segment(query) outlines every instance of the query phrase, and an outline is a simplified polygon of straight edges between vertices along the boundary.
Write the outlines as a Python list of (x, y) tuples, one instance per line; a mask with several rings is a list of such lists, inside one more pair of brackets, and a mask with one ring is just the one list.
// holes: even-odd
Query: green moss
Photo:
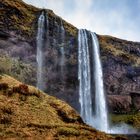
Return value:
[[(35, 77), (30, 75), (36, 74), (35, 73), (35, 69), (32, 65), (28, 64), (26, 64), (23, 62), (17, 59), (12, 58), (7, 55), (0, 55), (0, 74), (4, 73), (12, 76), (23, 82), (31, 83), (35, 83)], [(30, 80), (29, 77), (32, 77)]]
[(100, 45), (103, 53), (107, 55), (108, 54), (112, 55), (117, 58), (117, 57), (122, 60), (123, 63), (127, 64), (131, 64), (131, 65), (136, 67), (139, 66), (140, 66), (140, 57), (134, 54), (128, 53), (130, 52), (125, 51), (125, 46), (126, 46), (131, 43), (132, 45), (132, 42), (130, 42), (122, 40), (108, 36), (100, 36), (99, 39)]
[(136, 113), (138, 114), (134, 114), (122, 115), (111, 115), (111, 119), (114, 124), (121, 123), (126, 123), (133, 126), (134, 127), (140, 129), (140, 113)]

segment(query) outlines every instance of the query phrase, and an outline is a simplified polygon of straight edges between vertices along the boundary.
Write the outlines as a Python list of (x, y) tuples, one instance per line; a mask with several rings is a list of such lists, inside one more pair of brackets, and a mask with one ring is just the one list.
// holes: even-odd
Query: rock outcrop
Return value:
[[(42, 11), (44, 11), (49, 21), (46, 35), (46, 44), (44, 49), (45, 63), (44, 69), (45, 73), (44, 78), (46, 82), (46, 92), (50, 94), (66, 101), (67, 102), (78, 111), (80, 110), (79, 105), (79, 98), (78, 92), (79, 88), (78, 75), (78, 61), (77, 57), (78, 53), (78, 29), (65, 21), (60, 17), (54, 14), (51, 10), (41, 9), (36, 8), (32, 6), (26, 4), (20, 0), (4, 0), (0, 2), (0, 72), (8, 74), (24, 82), (29, 84), (36, 85), (36, 45), (37, 23), (38, 18)], [(108, 102), (109, 107), (112, 112), (121, 113), (127, 113), (133, 111), (137, 111), (140, 109), (139, 106), (140, 98), (136, 99), (134, 92), (136, 91), (140, 91), (140, 43), (123, 40), (109, 36), (104, 36), (98, 35), (99, 40), (101, 49), (101, 55), (103, 67), (104, 77), (104, 82), (105, 86), (106, 94), (109, 95)], [(62, 76), (61, 72), (61, 47), (64, 47), (65, 59), (64, 72)], [(60, 27), (62, 23), (65, 30), (65, 40), (61, 43), (60, 36)], [(126, 104), (122, 104), (124, 100)], [(111, 104), (115, 102), (115, 105)]]

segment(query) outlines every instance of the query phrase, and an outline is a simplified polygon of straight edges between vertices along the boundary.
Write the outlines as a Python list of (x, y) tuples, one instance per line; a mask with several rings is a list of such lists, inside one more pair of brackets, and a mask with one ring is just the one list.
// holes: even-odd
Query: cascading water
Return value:
[(42, 90), (43, 90), (44, 86), (43, 77), (43, 41), (44, 43), (43, 37), (45, 28), (44, 24), (45, 26), (45, 18), (44, 13), (43, 11), (38, 20), (38, 27), (37, 40), (36, 38), (37, 44), (37, 57), (36, 55), (37, 63), (37, 87)]
[[(80, 82), (79, 89), (79, 99), (81, 107), (81, 115), (84, 121), (88, 124), (100, 130), (104, 131), (108, 133), (121, 134), (135, 133), (136, 131), (132, 128), (128, 126), (124, 125), (120, 125), (115, 127), (109, 127), (108, 122), (107, 109), (106, 105), (106, 101), (104, 93), (103, 78), (102, 68), (101, 63), (99, 49), (99, 45), (98, 40), (95, 34), (82, 29), (83, 30), (79, 30), (78, 36), (79, 48), (78, 52), (79, 70), (78, 77)], [(48, 31), (47, 34), (47, 41), (44, 41), (45, 22), (45, 16), (43, 11), (38, 20), (38, 32), (36, 40), (37, 42), (37, 57), (36, 55), (37, 61), (37, 87), (42, 90), (44, 89), (43, 70), (43, 50), (44, 42), (49, 46)], [(65, 53), (64, 49), (65, 35), (65, 31), (61, 20), (61, 25), (59, 28), (60, 40), (61, 40), (60, 44), (60, 48), (61, 58), (60, 57), (61, 74), (64, 76)], [(94, 82), (95, 104), (95, 112), (93, 112), (93, 107), (92, 109), (93, 104), (92, 99), (92, 88), (91, 86)], [(92, 51), (93, 59), (92, 61), (90, 60), (92, 57), (90, 57), (89, 48), (90, 44)], [(90, 43), (89, 45), (88, 35), (91, 35), (92, 45)], [(46, 14), (47, 26), (46, 26), (48, 29), (48, 19)], [(91, 68), (93, 68), (93, 73), (91, 69)], [(64, 78), (62, 77), (63, 82)]]
[(88, 124), (93, 126), (100, 130), (107, 131), (108, 127), (107, 111), (106, 106), (104, 93), (103, 82), (103, 77), (101, 63), (99, 53), (99, 46), (97, 38), (95, 34), (94, 33), (90, 33), (92, 38), (92, 44), (94, 60), (93, 61), (94, 69), (94, 73), (93, 73), (95, 80), (94, 78), (95, 84), (95, 104), (96, 108), (95, 111), (95, 115), (93, 115), (92, 108), (92, 101), (91, 82), (91, 70), (90, 65), (89, 46), (88, 41), (87, 34), (86, 30), (79, 30), (79, 35), (78, 39), (79, 43), (79, 76), (78, 76), (80, 83), (79, 95), (81, 108), (81, 115), (84, 121)]
[(60, 31), (61, 37), (61, 41), (62, 47), (64, 45), (65, 35), (65, 28), (64, 30), (62, 19), (61, 21)]
[(95, 127), (100, 130), (102, 130), (106, 132), (108, 131), (108, 119), (107, 112), (106, 101), (104, 92), (103, 75), (101, 62), (100, 58), (99, 45), (98, 40), (95, 34), (96, 33), (91, 33), (92, 41), (93, 57), (94, 69), (93, 67), (94, 72), (93, 75), (94, 73), (95, 89), (95, 110), (94, 123), (94, 127)]
[(90, 72), (90, 64), (88, 42), (87, 37), (86, 30), (79, 30), (78, 36), (79, 46), (78, 56), (79, 60), (78, 58), (79, 64), (79, 70), (78, 77), (80, 82), (79, 89), (79, 99), (81, 107), (81, 115), (84, 121), (89, 124), (90, 124), (90, 126), (93, 121), (92, 109), (91, 92), (91, 84), (90, 77), (91, 79)]
[[(88, 124), (94, 127), (99, 130), (109, 133), (114, 134), (136, 134), (137, 132), (136, 130), (129, 126), (125, 124), (119, 124), (115, 126), (110, 127), (109, 124), (108, 117), (108, 113), (106, 105), (106, 100), (104, 92), (103, 78), (103, 74), (102, 69), (100, 57), (99, 46), (98, 40), (95, 33), (90, 32), (89, 31), (87, 35), (87, 31), (82, 29), (83, 30), (79, 30), (78, 37), (79, 48), (78, 53), (79, 68), (78, 77), (80, 83), (79, 88), (79, 99), (81, 107), (81, 115), (84, 121)], [(89, 49), (88, 34), (90, 34), (91, 35), (92, 45), (91, 45), (93, 58), (92, 65), (90, 62), (90, 58), (92, 58), (89, 54)], [(92, 97), (92, 90), (91, 86), (94, 82), (95, 103), (95, 112), (93, 112), (93, 111), (92, 104), (93, 106)], [(92, 73), (90, 65), (91, 64), (93, 68), (93, 73)], [(91, 82), (94, 81), (93, 83)]]
[(61, 68), (61, 75), (65, 74), (64, 73), (64, 69), (65, 57), (64, 47), (62, 47), (60, 48), (61, 56), (60, 64)]
[(65, 29), (64, 29), (62, 21), (61, 20), (60, 33), (60, 40), (61, 38), (60, 42), (61, 40), (60, 45), (61, 43), (60, 47), (61, 59), (60, 61), (61, 71), (62, 80), (64, 80), (64, 72), (65, 58), (65, 53), (64, 49), (65, 35)]

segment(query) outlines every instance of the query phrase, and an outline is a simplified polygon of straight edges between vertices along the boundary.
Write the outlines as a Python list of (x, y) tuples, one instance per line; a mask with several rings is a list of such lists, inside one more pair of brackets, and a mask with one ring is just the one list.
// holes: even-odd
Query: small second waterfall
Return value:
[(61, 71), (61, 76), (63, 81), (64, 79), (64, 72), (65, 58), (65, 49), (64, 51), (65, 47), (64, 45), (65, 41), (65, 30), (63, 26), (62, 20), (61, 19), (60, 33), (60, 49), (61, 57), (60, 61)]
[(43, 37), (45, 28), (44, 24), (45, 26), (45, 18), (44, 13), (43, 11), (38, 20), (38, 27), (37, 40), (36, 38), (37, 44), (37, 57), (36, 55), (37, 63), (37, 87), (42, 90), (43, 90), (44, 86), (43, 77), (43, 45), (44, 41)]
[(60, 64), (61, 68), (61, 74), (63, 77), (64, 72), (64, 68), (65, 60), (65, 56), (64, 47), (62, 47), (60, 48), (61, 56)]
[[(99, 49), (99, 45), (98, 40), (95, 34), (90, 32), (88, 32), (90, 34), (92, 43), (91, 44), (92, 49), (93, 61), (91, 61), (93, 64), (90, 63), (90, 59), (89, 46), (88, 36), (87, 31), (82, 29), (83, 30), (79, 30), (78, 38), (79, 46), (78, 56), (79, 64), (79, 71), (78, 76), (80, 84), (79, 87), (79, 99), (81, 107), (81, 115), (84, 121), (88, 124), (100, 130), (107, 132), (108, 128), (108, 119), (107, 114), (106, 101), (104, 93), (103, 80), (103, 76), (101, 63)], [(92, 86), (96, 87), (94, 88), (95, 98), (95, 112), (93, 112), (92, 92), (91, 87)], [(90, 64), (92, 65), (93, 69), (93, 73), (91, 73), (91, 68)], [(93, 82), (94, 80), (94, 85), (92, 85), (91, 81), (91, 78), (95, 78), (92, 80)]]

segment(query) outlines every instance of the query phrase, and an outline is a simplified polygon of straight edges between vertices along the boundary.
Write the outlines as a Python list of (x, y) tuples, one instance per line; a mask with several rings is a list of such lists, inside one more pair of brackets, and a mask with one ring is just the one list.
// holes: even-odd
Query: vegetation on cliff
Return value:
[[(139, 47), (140, 49), (140, 43), (136, 42), (128, 41), (124, 40), (109, 36), (99, 36), (99, 40), (102, 51), (102, 53), (106, 55), (107, 56), (113, 55), (112, 56), (120, 59), (118, 60), (122, 63), (126, 64), (130, 64), (135, 67), (136, 67), (140, 66), (140, 56), (139, 51), (140, 53)], [(103, 59), (106, 59), (104, 56)]]
[[(28, 5), (21, 0), (2, 0), (4, 1), (0, 1), (0, 29), (3, 30), (10, 32), (8, 31), (13, 31), (22, 36), (23, 37), (32, 39), (31, 38), (36, 34), (37, 28), (37, 24), (38, 18), (40, 14), (43, 9), (41, 9), (34, 7), (30, 5)], [(46, 12), (49, 17), (49, 21), (53, 22), (55, 18), (55, 20), (56, 20), (60, 26), (61, 21), (61, 19), (63, 23), (66, 31), (69, 33), (67, 34), (74, 35), (74, 37), (77, 33), (77, 29), (75, 27), (63, 20), (59, 17), (54, 14), (53, 11), (45, 9)]]
[[(31, 65), (17, 59), (12, 58), (9, 56), (4, 54), (0, 54), (0, 74), (3, 74), (4, 73), (12, 76), (23, 82), (35, 84), (36, 83), (35, 76), (36, 72), (35, 71), (36, 69)], [(33, 78), (28, 78), (31, 77)]]
[(28, 37), (32, 34), (33, 34), (35, 30), (35, 26), (32, 26), (36, 19), (35, 13), (36, 14), (38, 10), (38, 9), (32, 6), (29, 6), (25, 4), (25, 3), (20, 0), (11, 0), (13, 1), (8, 0), (4, 0), (0, 2), (0, 28), (9, 32), (10, 31), (14, 31), (20, 35), (26, 35)]
[(140, 130), (140, 113), (139, 112), (134, 114), (129, 114), (117, 115), (115, 114), (111, 115), (111, 119), (114, 126), (114, 124), (124, 123), (128, 124), (132, 126), (137, 129), (138, 129), (139, 132)]

